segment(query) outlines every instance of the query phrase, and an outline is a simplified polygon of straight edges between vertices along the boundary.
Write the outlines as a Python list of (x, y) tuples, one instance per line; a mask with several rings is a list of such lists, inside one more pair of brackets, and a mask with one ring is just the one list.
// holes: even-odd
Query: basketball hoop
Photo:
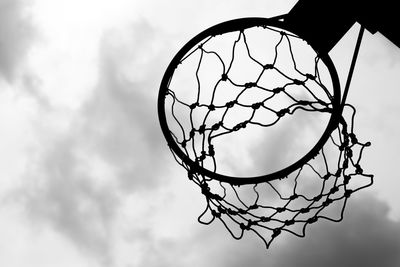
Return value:
[[(261, 238), (268, 249), (273, 240), (283, 232), (288, 232), (301, 237), (305, 235), (306, 227), (319, 220), (342, 221), (347, 201), (352, 194), (373, 184), (373, 176), (364, 172), (361, 161), (364, 150), (371, 143), (360, 141), (354, 131), (355, 108), (345, 102), (355, 59), (352, 65), (348, 81), (342, 96), (336, 70), (328, 54), (298, 35), (280, 18), (244, 18), (221, 23), (202, 32), (187, 43), (172, 60), (165, 73), (161, 83), (158, 101), (158, 113), (162, 131), (177, 162), (187, 171), (189, 180), (198, 186), (206, 201), (206, 207), (199, 217), (199, 223), (209, 224), (218, 218), (235, 239), (241, 239), (246, 231), (251, 231)], [(249, 158), (268, 153), (276, 156), (276, 162), (285, 162), (285, 166), (276, 164), (265, 169), (266, 161), (260, 160), (260, 166), (245, 163)], [(273, 149), (281, 141), (288, 153), (281, 153)], [(311, 129), (310, 125), (318, 124), (317, 130), (310, 130), (312, 138), (299, 132)], [(293, 131), (292, 125), (300, 121), (304, 122)], [(255, 169), (259, 173), (245, 174)], [(290, 136), (283, 140), (282, 136)]]

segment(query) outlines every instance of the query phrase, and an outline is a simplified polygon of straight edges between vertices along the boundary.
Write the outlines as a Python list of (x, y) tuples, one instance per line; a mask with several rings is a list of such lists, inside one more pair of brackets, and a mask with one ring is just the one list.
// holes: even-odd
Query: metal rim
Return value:
[(199, 173), (216, 180), (236, 185), (255, 184), (283, 178), (301, 167), (315, 156), (327, 141), (339, 122), (340, 116), (340, 110), (341, 96), (339, 79), (337, 72), (331, 59), (327, 53), (321, 53), (312, 43), (308, 43), (318, 55), (327, 68), (331, 77), (333, 87), (332, 112), (326, 128), (319, 140), (310, 151), (294, 163), (287, 167), (275, 172), (264, 175), (247, 177), (235, 177), (214, 172), (202, 167), (197, 164), (181, 150), (174, 140), (170, 132), (166, 118), (165, 111), (165, 97), (172, 77), (177, 66), (182, 58), (195, 46), (208, 37), (222, 34), (234, 31), (238, 31), (257, 26), (270, 26), (279, 28), (293, 33), (305, 40), (302, 36), (297, 34), (291, 30), (289, 25), (285, 24), (283, 20), (271, 18), (250, 17), (232, 20), (221, 23), (211, 27), (198, 34), (182, 47), (172, 60), (166, 70), (161, 82), (158, 98), (158, 115), (161, 128), (164, 135), (171, 150), (186, 164), (190, 167), (192, 171)]

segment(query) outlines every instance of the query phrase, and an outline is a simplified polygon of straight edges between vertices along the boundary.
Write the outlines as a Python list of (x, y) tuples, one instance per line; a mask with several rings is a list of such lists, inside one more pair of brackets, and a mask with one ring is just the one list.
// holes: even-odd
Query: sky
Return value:
[[(204, 201), (196, 186), (188, 181), (186, 172), (174, 161), (160, 130), (156, 108), (158, 89), (164, 70), (178, 49), (194, 35), (212, 25), (233, 18), (252, 16), (269, 17), (287, 13), (296, 1), (256, 0), (216, 1), (94, 0), (0, 0), (0, 206), (0, 265), (20, 267), (73, 266), (125, 267), (148, 266), (275, 266), (400, 266), (400, 221), (398, 157), (400, 126), (396, 123), (399, 116), (400, 50), (379, 34), (365, 33), (348, 100), (357, 107), (357, 132), (372, 143), (364, 160), (366, 168), (375, 175), (375, 184), (352, 198), (342, 223), (321, 222), (310, 227), (305, 238), (284, 235), (267, 252), (259, 239), (249, 235), (239, 241), (233, 240), (220, 223), (204, 226), (197, 223), (197, 216), (203, 211)], [(349, 66), (358, 28), (354, 26), (330, 53), (343, 83)]]

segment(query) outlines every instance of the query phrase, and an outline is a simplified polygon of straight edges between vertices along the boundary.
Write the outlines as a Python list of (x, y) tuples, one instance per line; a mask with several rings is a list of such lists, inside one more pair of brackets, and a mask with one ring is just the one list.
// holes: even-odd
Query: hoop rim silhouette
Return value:
[(328, 69), (333, 87), (332, 112), (326, 128), (317, 142), (311, 150), (302, 157), (292, 164), (280, 170), (260, 176), (239, 177), (231, 176), (211, 171), (201, 166), (193, 160), (181, 150), (171, 134), (167, 121), (165, 111), (165, 101), (170, 82), (174, 74), (176, 68), (191, 49), (208, 37), (235, 31), (239, 31), (258, 26), (269, 26), (278, 28), (292, 33), (306, 41), (308, 40), (292, 30), (289, 24), (285, 23), (284, 19), (278, 18), (246, 17), (223, 22), (213, 26), (203, 31), (194, 37), (182, 47), (174, 57), (168, 66), (161, 81), (158, 99), (158, 115), (161, 128), (164, 136), (170, 148), (190, 169), (190, 171), (195, 172), (216, 180), (229, 183), (234, 185), (255, 184), (261, 183), (283, 178), (287, 176), (300, 168), (315, 157), (330, 137), (332, 132), (338, 124), (341, 116), (341, 94), (339, 78), (335, 67), (328, 53), (321, 52), (315, 44), (308, 42), (308, 43)]

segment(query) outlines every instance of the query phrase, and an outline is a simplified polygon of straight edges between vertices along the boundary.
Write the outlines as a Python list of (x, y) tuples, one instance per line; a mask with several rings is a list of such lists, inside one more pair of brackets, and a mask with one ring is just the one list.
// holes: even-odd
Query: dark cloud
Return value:
[(22, 0), (0, 0), (0, 75), (9, 82), (13, 80), (19, 66), (23, 61), (35, 36), (35, 31), (28, 13), (27, 8), (29, 5), (28, 1)]
[(332, 266), (388, 266), (399, 266), (400, 262), (400, 223), (392, 221), (388, 218), (388, 205), (373, 198), (362, 197), (352, 204), (351, 203), (345, 219), (341, 224), (333, 225), (328, 223), (320, 224), (309, 232), (310, 238), (306, 239), (304, 243), (297, 242), (295, 246), (289, 246), (285, 253), (291, 257), (282, 257), (282, 260), (278, 266), (324, 266), (328, 267)]
[(225, 254), (231, 256), (223, 258), (218, 266), (251, 266), (255, 267), (268, 266), (274, 267), (295, 266), (299, 267), (308, 266), (319, 266), (332, 267), (341, 266), (345, 267), (349, 266), (399, 266), (400, 262), (400, 223), (388, 220), (388, 205), (371, 197), (365, 196), (358, 199), (353, 199), (347, 212), (344, 221), (340, 223), (333, 223), (322, 221), (310, 227), (305, 238), (301, 239), (293, 236), (285, 240), (272, 244), (272, 248), (267, 251), (262, 251), (262, 245), (254, 242), (247, 243), (243, 246), (228, 246), (229, 250)]
[(236, 267), (249, 266), (256, 267), (317, 266), (332, 267), (341, 266), (345, 267), (356, 266), (374, 267), (379, 266), (387, 267), (400, 266), (400, 223), (388, 219), (388, 205), (368, 195), (364, 195), (357, 199), (351, 199), (350, 207), (346, 213), (345, 219), (340, 223), (333, 223), (326, 221), (321, 221), (309, 228), (305, 238), (299, 238), (292, 236), (282, 236), (280, 240), (276, 240), (269, 250), (265, 250), (263, 243), (254, 236), (248, 234), (240, 241), (233, 240), (222, 226), (217, 223), (206, 227), (201, 226), (195, 227), (190, 236), (183, 236), (167, 239), (162, 239), (148, 234), (141, 242), (143, 246), (143, 259), (140, 266), (186, 266), (190, 264), (196, 266), (223, 266)]

